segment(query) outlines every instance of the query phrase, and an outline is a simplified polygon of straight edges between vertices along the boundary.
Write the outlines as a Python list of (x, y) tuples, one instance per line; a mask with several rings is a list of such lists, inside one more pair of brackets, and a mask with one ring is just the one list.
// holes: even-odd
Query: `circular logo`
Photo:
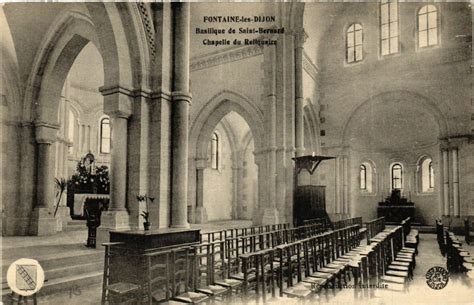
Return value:
[(36, 260), (32, 259), (25, 258), (21, 258), (12, 263), (9, 267), (7, 273), (7, 279), (8, 285), (12, 291), (19, 295), (24, 296), (29, 296), (34, 294), (39, 291), (42, 287), (44, 282), (44, 270)]
[(438, 290), (443, 289), (447, 284), (449, 280), (449, 272), (445, 269), (442, 267), (436, 266), (429, 269), (426, 274), (426, 281), (428, 286), (433, 289)]

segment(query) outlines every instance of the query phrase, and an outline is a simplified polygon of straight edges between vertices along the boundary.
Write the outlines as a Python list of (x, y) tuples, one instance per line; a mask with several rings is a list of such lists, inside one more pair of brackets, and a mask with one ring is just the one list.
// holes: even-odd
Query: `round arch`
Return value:
[(69, 11), (64, 14), (60, 14), (58, 18), (51, 26), (40, 46), (39, 51), (35, 58), (32, 71), (29, 78), (25, 97), (24, 120), (33, 120), (55, 124), (57, 123), (56, 111), (61, 91), (68, 72), (76, 57), (87, 43), (92, 42), (100, 52), (99, 42), (95, 32), (94, 26), (90, 18), (81, 12), (77, 12)]
[(344, 121), (342, 142), (344, 146), (350, 146), (351, 134), (353, 130), (352, 126), (355, 120), (354, 118), (363, 116), (364, 112), (369, 113), (371, 118), (377, 119), (376, 115), (373, 112), (376, 107), (383, 105), (385, 105), (390, 102), (397, 102), (400, 107), (404, 107), (422, 113), (426, 113), (432, 116), (433, 119), (438, 128), (438, 138), (441, 138), (447, 135), (449, 131), (449, 127), (446, 118), (437, 106), (427, 98), (419, 94), (408, 91), (389, 91), (376, 95), (356, 106), (352, 110)]
[[(28, 81), (23, 113), (25, 120), (32, 120), (55, 125), (57, 120), (53, 114), (57, 106), (59, 96), (68, 73), (75, 59), (88, 42), (92, 42), (102, 56), (104, 75), (104, 84), (103, 88), (124, 87), (128, 89), (139, 88), (142, 82), (141, 76), (147, 74), (141, 72), (148, 57), (143, 45), (138, 43), (138, 39), (142, 39), (143, 33), (137, 30), (138, 24), (137, 17), (130, 5), (123, 7), (118, 7), (119, 4), (85, 3), (87, 11), (67, 11), (60, 15), (51, 26), (42, 42), (34, 61), (33, 68)], [(130, 24), (134, 27), (130, 32)]]

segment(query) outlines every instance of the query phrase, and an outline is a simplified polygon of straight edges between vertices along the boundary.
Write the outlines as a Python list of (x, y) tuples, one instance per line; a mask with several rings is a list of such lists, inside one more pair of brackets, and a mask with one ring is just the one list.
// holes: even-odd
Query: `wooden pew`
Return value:
[(367, 230), (366, 235), (367, 239), (367, 243), (369, 246), (372, 237), (373, 237), (377, 234), (385, 229), (385, 218), (381, 217), (376, 219), (366, 222), (366, 226)]

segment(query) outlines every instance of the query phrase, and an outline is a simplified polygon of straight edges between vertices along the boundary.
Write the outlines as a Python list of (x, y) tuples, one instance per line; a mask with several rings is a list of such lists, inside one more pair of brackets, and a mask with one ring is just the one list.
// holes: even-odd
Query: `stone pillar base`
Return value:
[(60, 206), (58, 209), (56, 216), (56, 229), (59, 233), (59, 231), (63, 231), (66, 226), (67, 226), (67, 222), (72, 220), (71, 216), (70, 215), (70, 208), (66, 206)]
[(348, 214), (340, 213), (328, 213), (328, 215), (331, 221), (333, 222), (342, 220), (348, 218), (347, 215)]
[(190, 224), (188, 223), (184, 223), (186, 224), (174, 224), (169, 227), (171, 228), (186, 229), (190, 228)]
[(255, 209), (254, 209), (252, 214), (251, 217), (252, 222), (253, 226), (257, 226), (261, 225), (261, 221), (263, 216), (262, 210), (257, 208)]
[(101, 223), (97, 230), (96, 240), (97, 248), (100, 248), (101, 243), (109, 242), (110, 238), (109, 233), (111, 231), (123, 231), (130, 230), (129, 217), (129, 213), (125, 210), (120, 210), (118, 211), (106, 211), (102, 212), (101, 217)]
[(63, 222), (63, 224), (69, 222), (67, 221), (72, 221), (72, 219), (70, 215), (70, 208), (66, 206), (60, 206), (58, 209), (57, 216), (60, 216)]
[(196, 207), (195, 212), (195, 223), (200, 224), (207, 223), (208, 221), (208, 216), (205, 207)]
[(56, 234), (57, 229), (57, 220), (53, 216), (49, 209), (50, 208), (39, 207), (41, 208), (35, 208), (33, 211), (30, 226), (30, 234), (37, 236), (43, 236), (52, 235)]
[(263, 212), (262, 220), (261, 225), (274, 224), (280, 223), (279, 222), (279, 218), (278, 211), (274, 208), (265, 208)]

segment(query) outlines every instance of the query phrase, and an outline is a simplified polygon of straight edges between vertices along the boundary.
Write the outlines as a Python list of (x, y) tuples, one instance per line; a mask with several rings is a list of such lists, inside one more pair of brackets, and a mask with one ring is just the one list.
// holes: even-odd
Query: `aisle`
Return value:
[(470, 305), (474, 304), (474, 287), (469, 287), (472, 283), (463, 282), (459, 276), (451, 275), (448, 284), (444, 289), (438, 290), (431, 289), (426, 283), (425, 274), (431, 267), (436, 266), (446, 267), (446, 259), (442, 256), (437, 243), (435, 234), (420, 234), (419, 255), (416, 257), (417, 265), (414, 271), (414, 278), (409, 284), (407, 293), (403, 292), (390, 291), (381, 289), (376, 292), (376, 296), (370, 299), (362, 299), (354, 300), (354, 294), (351, 289), (347, 289), (337, 292), (335, 296), (328, 299), (327, 301), (323, 300), (322, 304), (360, 304), (368, 304), (387, 305), (392, 304), (396, 305), (401, 304), (407, 305), (411, 304), (442, 305), (454, 304), (458, 305), (463, 304)]

